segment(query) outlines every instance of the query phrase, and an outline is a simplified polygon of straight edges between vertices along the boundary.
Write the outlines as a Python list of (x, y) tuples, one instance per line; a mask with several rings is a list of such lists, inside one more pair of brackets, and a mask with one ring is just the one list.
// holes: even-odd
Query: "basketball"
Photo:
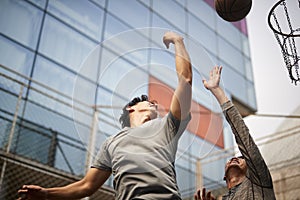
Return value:
[(229, 22), (239, 21), (240, 20), (246, 17), (250, 10), (252, 5), (252, 0), (215, 0), (214, 2), (216, 11), (220, 17)]

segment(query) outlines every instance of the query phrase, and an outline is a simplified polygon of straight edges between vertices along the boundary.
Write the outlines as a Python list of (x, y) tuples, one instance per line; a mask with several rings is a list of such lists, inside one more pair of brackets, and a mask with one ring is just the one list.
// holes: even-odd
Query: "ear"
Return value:
[(126, 109), (129, 113), (133, 112), (134, 110), (131, 106), (127, 106)]

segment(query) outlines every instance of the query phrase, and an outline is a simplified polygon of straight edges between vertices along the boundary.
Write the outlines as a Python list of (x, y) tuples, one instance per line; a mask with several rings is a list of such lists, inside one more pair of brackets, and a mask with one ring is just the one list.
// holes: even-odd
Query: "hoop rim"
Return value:
[(273, 6), (269, 12), (268, 17), (268, 24), (269, 26), (273, 31), (274, 32), (283, 36), (290, 37), (300, 37), (300, 34), (294, 34), (296, 35), (290, 34), (288, 34), (280, 32), (274, 28), (271, 22), (271, 16), (275, 9), (278, 5), (285, 1), (286, 0), (281, 0), (279, 1), (275, 4)]

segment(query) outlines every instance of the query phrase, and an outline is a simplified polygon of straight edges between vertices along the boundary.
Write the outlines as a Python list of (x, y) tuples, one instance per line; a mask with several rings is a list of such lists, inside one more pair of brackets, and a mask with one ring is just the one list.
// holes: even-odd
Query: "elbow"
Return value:
[(187, 85), (192, 85), (192, 83), (193, 75), (191, 70), (186, 71), (181, 73), (178, 73), (178, 76), (179, 82), (183, 83), (184, 85), (189, 84)]
[(192, 84), (192, 76), (180, 76), (179, 79), (179, 84), (180, 88), (184, 89), (185, 91), (187, 88), (191, 88)]
[(93, 185), (87, 184), (85, 184), (83, 188), (83, 189), (85, 196), (90, 196), (95, 193), (98, 188), (93, 187)]
[(189, 65), (188, 70), (186, 70), (186, 72), (182, 74), (184, 78), (185, 82), (190, 83), (188, 84), (192, 85), (192, 81), (193, 77), (192, 68), (190, 64)]
[(93, 187), (93, 185), (89, 183), (84, 183), (80, 186), (82, 187), (79, 187), (77, 192), (80, 194), (77, 194), (81, 197), (79, 198), (82, 198), (90, 196), (94, 193), (96, 192), (97, 188)]
[(188, 73), (190, 74), (187, 74), (181, 77), (183, 78), (181, 80), (184, 84), (185, 85), (191, 86), (192, 84), (192, 73)]
[(192, 75), (189, 76), (185, 78), (185, 82), (186, 82), (190, 85), (192, 85)]

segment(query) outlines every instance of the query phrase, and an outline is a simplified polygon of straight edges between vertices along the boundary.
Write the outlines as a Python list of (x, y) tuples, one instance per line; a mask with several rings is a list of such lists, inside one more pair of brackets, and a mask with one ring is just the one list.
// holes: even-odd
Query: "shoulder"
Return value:
[(180, 128), (178, 127), (183, 127), (185, 130), (185, 128), (191, 119), (191, 115), (189, 112), (189, 114), (185, 119), (181, 120), (176, 118), (172, 113), (173, 112), (168, 112), (168, 113), (165, 117), (166, 122), (167, 120), (167, 124), (171, 124), (170, 125), (178, 130)]

